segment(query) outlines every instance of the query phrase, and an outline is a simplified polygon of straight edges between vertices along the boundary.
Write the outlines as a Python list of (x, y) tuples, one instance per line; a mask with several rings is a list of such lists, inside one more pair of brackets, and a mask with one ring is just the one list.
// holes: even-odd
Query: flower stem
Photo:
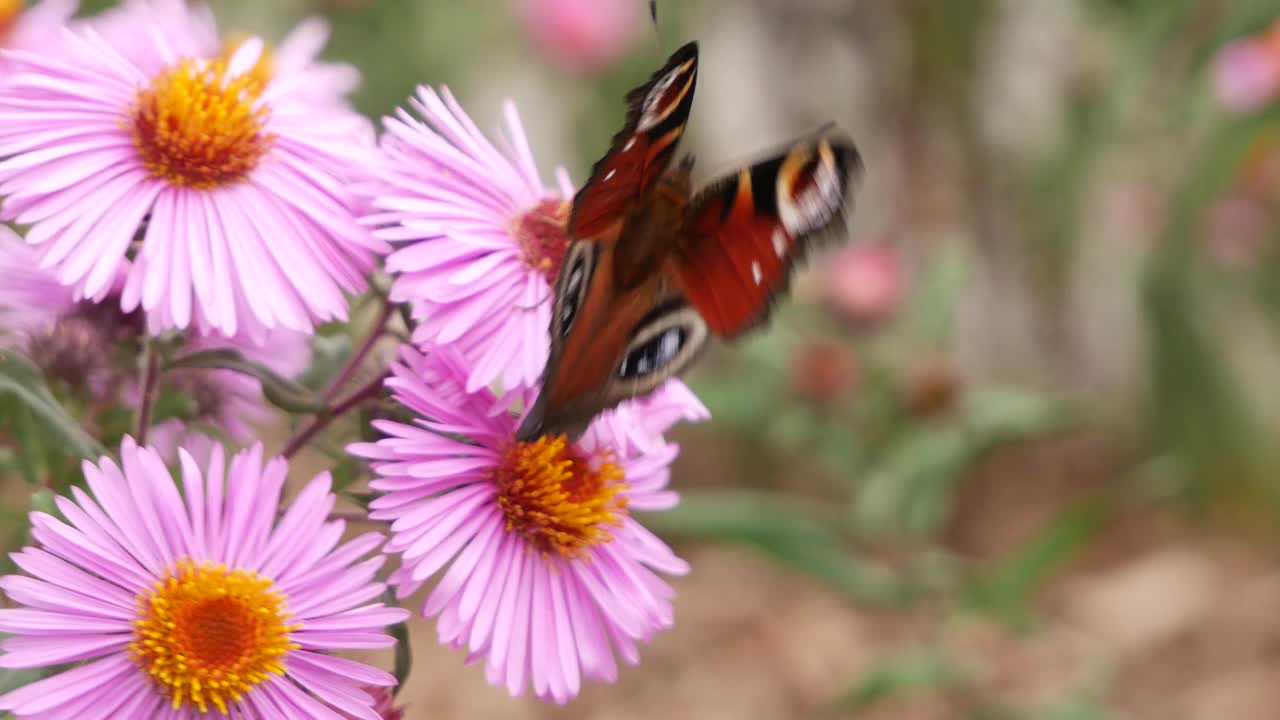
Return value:
[(137, 421), (136, 440), (139, 446), (145, 446), (150, 425), (153, 406), (160, 373), (159, 355), (153, 343), (147, 342), (145, 352), (146, 359), (143, 380), (142, 393)]
[(322, 397), (327, 402), (331, 401), (357, 370), (371, 351), (373, 347), (382, 336), (387, 323), (395, 309), (394, 305), (384, 300), (382, 309), (378, 317), (365, 340), (352, 354), (343, 368), (324, 392)]
[(280, 454), (287, 459), (294, 455), (322, 430), (334, 420), (362, 403), (376, 396), (381, 390), (388, 373), (384, 372), (353, 392), (344, 399), (316, 416), (312, 422), (288, 442)]

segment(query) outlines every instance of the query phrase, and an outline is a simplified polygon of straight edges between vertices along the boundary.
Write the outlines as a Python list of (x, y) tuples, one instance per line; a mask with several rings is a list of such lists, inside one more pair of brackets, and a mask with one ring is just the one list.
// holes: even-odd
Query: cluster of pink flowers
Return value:
[[(352, 67), (317, 60), (328, 27), (309, 19), (273, 47), (260, 37), (224, 39), (207, 8), (177, 0), (128, 0), (97, 16), (75, 20), (73, 2), (49, 0), (0, 21), (0, 224), (0, 260), (0, 350), (15, 350), (89, 396), (137, 410), (141, 426), (110, 455), (82, 465), (83, 478), (55, 501), (60, 515), (31, 514), (33, 544), (13, 557), (22, 573), (0, 578), (7, 606), (0, 610), (0, 668), (72, 666), (0, 696), (0, 709), (22, 718), (114, 717), (399, 718), (388, 691), (395, 677), (332, 652), (386, 646), (409, 612), (383, 604), (378, 570), (388, 556), (400, 560), (386, 581), (401, 600), (432, 582), (422, 613), (435, 619), (441, 642), (467, 651), (493, 685), (563, 703), (578, 695), (583, 679), (614, 681), (620, 660), (637, 663), (640, 644), (673, 623), (672, 590), (661, 575), (682, 575), (689, 567), (638, 521), (639, 513), (674, 507), (668, 469), (679, 450), (663, 436), (676, 422), (708, 416), (698, 399), (678, 380), (599, 416), (581, 439), (515, 440), (521, 412), (532, 403), (547, 356), (552, 285), (568, 243), (564, 229), (575, 188), (562, 170), (554, 188), (543, 184), (514, 106), (506, 106), (505, 153), (477, 129), (447, 89), (422, 88), (378, 133), (346, 100), (359, 79)], [(383, 439), (349, 445), (348, 452), (369, 461), (373, 475), (369, 521), (388, 523), (389, 538), (375, 532), (342, 542), (344, 522), (330, 518), (337, 498), (324, 472), (283, 502), (288, 458), (269, 458), (254, 436), (270, 412), (259, 380), (231, 369), (173, 369), (155, 361), (161, 345), (172, 359), (211, 349), (232, 349), (287, 379), (305, 370), (316, 325), (348, 319), (352, 302), (380, 267), (393, 278), (388, 302), (406, 305), (412, 339), (389, 370), (386, 387), (413, 422), (374, 421)], [(151, 419), (142, 409), (167, 388), (189, 396), (199, 413)]]

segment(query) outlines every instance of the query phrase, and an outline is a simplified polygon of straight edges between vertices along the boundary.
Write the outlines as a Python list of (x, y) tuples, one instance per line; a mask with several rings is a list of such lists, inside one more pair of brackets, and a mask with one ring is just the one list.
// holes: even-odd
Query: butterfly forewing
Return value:
[(725, 338), (733, 338), (765, 320), (777, 295), (787, 288), (793, 268), (820, 239), (840, 237), (848, 207), (851, 186), (861, 174), (861, 159), (851, 142), (820, 136), (795, 143), (786, 153), (744, 169), (711, 185), (697, 196), (688, 208), (684, 235), (670, 265), (685, 296), (701, 314), (712, 333)]
[(571, 237), (582, 239), (616, 239), (617, 230), (632, 207), (663, 174), (683, 133), (692, 106), (697, 74), (697, 44), (689, 43), (675, 52), (664, 66), (646, 83), (627, 94), (628, 112), (624, 128), (613, 138), (609, 152), (594, 165), (590, 178), (576, 195), (568, 227)]

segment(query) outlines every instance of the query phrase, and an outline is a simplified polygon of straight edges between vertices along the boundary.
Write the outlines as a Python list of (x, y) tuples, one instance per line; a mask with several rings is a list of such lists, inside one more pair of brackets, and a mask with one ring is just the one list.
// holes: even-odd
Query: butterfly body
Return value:
[(649, 392), (690, 365), (712, 335), (733, 339), (766, 319), (775, 298), (786, 289), (793, 267), (819, 238), (840, 224), (846, 212), (848, 191), (862, 167), (854, 145), (824, 132), (795, 142), (783, 153), (724, 178), (694, 194), (690, 156), (668, 169), (690, 112), (696, 83), (697, 47), (692, 43), (680, 48), (648, 82), (628, 94), (629, 112), (623, 130), (614, 137), (610, 151), (593, 168), (591, 177), (575, 197), (568, 227), (571, 242), (556, 282), (551, 327), (551, 350), (540, 395), (516, 434), (521, 441), (559, 432), (576, 438), (600, 411)]

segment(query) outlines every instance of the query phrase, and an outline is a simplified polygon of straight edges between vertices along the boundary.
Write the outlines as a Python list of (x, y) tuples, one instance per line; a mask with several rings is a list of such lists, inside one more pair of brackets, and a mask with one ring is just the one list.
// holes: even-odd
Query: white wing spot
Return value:
[(624, 152), (628, 151), (635, 145), (636, 139), (633, 135), (633, 137), (629, 138), (627, 142), (622, 149), (623, 153)]
[(776, 255), (779, 259), (783, 257), (787, 246), (787, 236), (785, 232), (782, 228), (776, 228), (772, 235), (772, 245)]
[(616, 169), (610, 169), (607, 173), (602, 180), (607, 181), (611, 179), (616, 173)]
[(758, 261), (752, 261), (751, 268), (754, 283), (758, 286), (761, 284), (763, 277), (761, 265)]
[(640, 117), (636, 130), (640, 132), (649, 130), (665, 119), (674, 107), (661, 108), (661, 103), (665, 94), (683, 74), (689, 64), (674, 69), (652, 86), (643, 103)]

